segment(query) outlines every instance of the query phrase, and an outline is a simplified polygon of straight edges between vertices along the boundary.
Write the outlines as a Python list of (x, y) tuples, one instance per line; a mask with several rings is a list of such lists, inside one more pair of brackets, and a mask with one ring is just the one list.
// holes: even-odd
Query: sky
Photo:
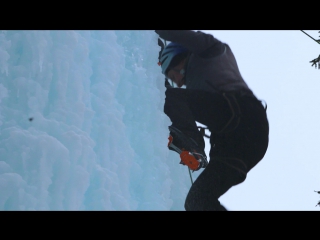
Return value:
[[(237, 210), (274, 210), (319, 211), (319, 206), (316, 207), (320, 197), (315, 191), (320, 191), (320, 155), (319, 151), (320, 133), (319, 123), (320, 117), (319, 105), (320, 101), (320, 69), (311, 66), (310, 61), (318, 57), (320, 53), (320, 45), (299, 30), (292, 31), (215, 31), (205, 30), (220, 40), (229, 44), (236, 58), (242, 76), (258, 98), (266, 102), (268, 118), (270, 126), (269, 147), (263, 160), (253, 169), (249, 173), (245, 182), (233, 188), (219, 199), (227, 208)], [(320, 39), (319, 30), (315, 31), (304, 31), (316, 39)]]
[[(178, 164), (180, 160), (177, 153), (167, 150), (169, 118), (163, 113), (164, 95), (164, 79), (157, 63), (160, 48), (157, 44), (157, 34), (153, 31), (40, 31), (0, 31), (0, 210), (124, 210), (135, 211), (139, 210), (182, 211), (186, 195), (191, 185), (189, 173), (186, 167)], [(229, 45), (235, 55), (241, 74), (256, 96), (267, 103), (267, 111), (270, 127), (269, 147), (263, 160), (249, 172), (246, 181), (232, 188), (218, 200), (230, 211), (319, 211), (320, 195), (313, 191), (320, 191), (319, 130), (320, 111), (318, 107), (320, 84), (320, 69), (314, 69), (309, 62), (320, 55), (320, 46), (301, 31), (223, 31), (203, 30)], [(320, 39), (318, 31), (305, 31), (316, 39)], [(206, 152), (209, 157), (210, 144), (206, 138)], [(193, 181), (201, 174), (200, 170), (192, 174)]]

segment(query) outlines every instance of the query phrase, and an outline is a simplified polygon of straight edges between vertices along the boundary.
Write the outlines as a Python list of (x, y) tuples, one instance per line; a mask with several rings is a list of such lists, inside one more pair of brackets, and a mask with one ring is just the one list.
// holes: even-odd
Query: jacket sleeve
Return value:
[(185, 30), (155, 30), (156, 33), (162, 38), (168, 41), (176, 42), (182, 45), (188, 49), (192, 52), (199, 55), (203, 55), (207, 52), (206, 50), (210, 49), (210, 53), (208, 57), (211, 57), (219, 55), (224, 52), (224, 44), (220, 41), (212, 36), (211, 34), (207, 34), (203, 32), (199, 31)]

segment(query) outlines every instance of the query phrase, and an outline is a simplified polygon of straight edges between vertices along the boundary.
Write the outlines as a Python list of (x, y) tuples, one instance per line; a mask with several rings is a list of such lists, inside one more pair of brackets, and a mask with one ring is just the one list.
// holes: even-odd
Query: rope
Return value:
[(191, 184), (193, 184), (193, 181), (191, 173), (189, 166), (188, 168), (191, 181)]
[(320, 40), (317, 40), (315, 39), (311, 36), (302, 30), (299, 31), (301, 31), (311, 38), (312, 39), (319, 44), (320, 44)]

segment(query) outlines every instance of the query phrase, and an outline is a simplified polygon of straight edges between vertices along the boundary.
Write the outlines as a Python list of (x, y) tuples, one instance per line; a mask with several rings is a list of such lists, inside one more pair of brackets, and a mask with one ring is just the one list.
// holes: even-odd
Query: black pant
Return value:
[(226, 210), (217, 199), (232, 187), (244, 181), (248, 172), (262, 159), (266, 152), (268, 145), (268, 141), (269, 127), (266, 112), (260, 101), (253, 96), (248, 96), (237, 93), (227, 93), (224, 95), (220, 93), (211, 93), (204, 91), (172, 88), (166, 90), (166, 97), (164, 111), (172, 121), (172, 125), (183, 131), (193, 132), (195, 138), (200, 134), (197, 128), (195, 120), (207, 126), (211, 132), (210, 141), (211, 147), (209, 164), (198, 177), (192, 186), (186, 198), (185, 205), (185, 210)]

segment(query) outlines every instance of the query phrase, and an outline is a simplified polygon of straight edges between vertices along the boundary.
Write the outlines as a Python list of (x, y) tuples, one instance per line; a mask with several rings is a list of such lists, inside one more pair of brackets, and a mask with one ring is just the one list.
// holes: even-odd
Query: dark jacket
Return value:
[(252, 91), (248, 87), (241, 75), (235, 58), (229, 46), (210, 35), (200, 31), (182, 30), (156, 30), (156, 33), (165, 40), (178, 43), (190, 50), (191, 54), (188, 61), (186, 69), (186, 89), (198, 89), (213, 92), (220, 92), (241, 91), (247, 94), (253, 95)]

